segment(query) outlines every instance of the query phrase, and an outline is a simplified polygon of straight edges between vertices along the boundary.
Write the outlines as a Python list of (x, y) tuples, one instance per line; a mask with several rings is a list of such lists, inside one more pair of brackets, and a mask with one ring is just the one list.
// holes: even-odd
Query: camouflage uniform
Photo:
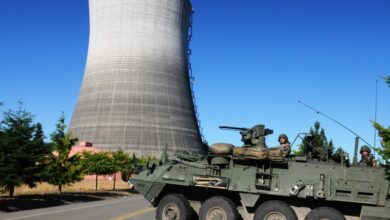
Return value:
[[(360, 161), (359, 162), (359, 163), (364, 164), (366, 164), (368, 166), (375, 166), (375, 161), (374, 157), (371, 153), (371, 151), (369, 147), (365, 145), (361, 147), (360, 153), (362, 157)], [(368, 155), (366, 156), (363, 155), (364, 150), (365, 151), (368, 152)]]
[(289, 141), (288, 142), (288, 138), (287, 135), (283, 134), (280, 134), (278, 139), (279, 141), (281, 137), (285, 138), (286, 142), (285, 144), (281, 144), (276, 147), (280, 149), (281, 149), (282, 153), (283, 151), (283, 156), (285, 157), (289, 155), (291, 151), (291, 145)]
[(360, 161), (360, 163), (364, 163), (368, 166), (374, 166), (374, 158), (372, 154), (370, 154), (366, 157), (363, 157), (363, 155)]

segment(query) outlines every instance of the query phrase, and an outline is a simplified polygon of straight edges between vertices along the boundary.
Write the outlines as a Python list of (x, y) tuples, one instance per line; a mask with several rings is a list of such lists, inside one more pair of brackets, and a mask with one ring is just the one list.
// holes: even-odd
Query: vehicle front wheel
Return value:
[(329, 207), (320, 207), (313, 209), (305, 218), (305, 220), (345, 220), (345, 219), (344, 215), (337, 210), (333, 208)]
[(156, 219), (159, 220), (191, 220), (192, 218), (192, 210), (188, 201), (183, 195), (179, 194), (168, 194), (160, 201), (157, 207), (156, 214)]
[(238, 220), (239, 218), (239, 214), (237, 208), (237, 206), (229, 199), (225, 197), (221, 196), (215, 196), (205, 201), (202, 205), (200, 209), (199, 216), (199, 220)]
[(297, 220), (297, 217), (294, 211), (289, 205), (284, 202), (276, 200), (272, 200), (263, 203), (257, 208), (254, 216), (254, 220)]

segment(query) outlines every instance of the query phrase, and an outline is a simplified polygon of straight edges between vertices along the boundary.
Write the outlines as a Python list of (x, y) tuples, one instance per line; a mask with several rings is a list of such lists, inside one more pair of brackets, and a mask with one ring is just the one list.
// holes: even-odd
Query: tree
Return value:
[(316, 157), (320, 158), (322, 160), (327, 160), (332, 158), (334, 150), (334, 145), (332, 139), (329, 143), (326, 136), (325, 131), (320, 125), (320, 122), (316, 121), (314, 124), (314, 126), (310, 128), (310, 135), (303, 138), (301, 145), (300, 143), (300, 148), (297, 153), (299, 154), (303, 154), (305, 150), (314, 147), (314, 151), (313, 156)]
[(14, 194), (15, 187), (25, 184), (32, 188), (35, 187), (37, 182), (42, 180), (43, 160), (48, 152), (43, 141), (44, 137), (41, 124), (33, 125), (33, 115), (25, 110), (22, 105), (22, 103), (20, 103), (18, 110), (9, 110), (5, 112), (0, 127), (0, 186), (5, 186), (6, 190), (8, 190), (11, 198)]
[(84, 151), (86, 152), (83, 152), (83, 160), (82, 160), (84, 171), (88, 174), (93, 174), (96, 176), (95, 179), (95, 189), (97, 192), (98, 188), (98, 176), (101, 175), (108, 175), (114, 173), (115, 173), (115, 168), (113, 165), (113, 161), (110, 155), (106, 152), (92, 153), (88, 152)]
[(83, 180), (82, 169), (80, 161), (80, 155), (77, 154), (71, 157), (68, 156), (73, 145), (74, 146), (78, 139), (73, 138), (71, 134), (65, 132), (66, 127), (64, 114), (62, 114), (58, 121), (56, 125), (56, 129), (51, 135), (51, 146), (52, 152), (48, 158), (47, 165), (45, 172), (46, 181), (50, 184), (58, 186), (59, 194), (63, 193), (62, 192), (62, 187), (65, 185), (69, 185), (75, 182)]
[(382, 158), (386, 163), (390, 163), (390, 127), (386, 128), (381, 125), (378, 123), (374, 123), (375, 128), (378, 130), (378, 133), (382, 140), (381, 143), (381, 148), (379, 148), (375, 149)]
[(114, 174), (114, 179), (113, 190), (115, 190), (116, 178), (116, 174), (117, 172), (121, 172), (122, 174), (122, 180), (124, 175), (130, 177), (133, 166), (133, 161), (129, 154), (128, 154), (121, 150), (120, 150), (115, 152), (112, 154), (114, 169), (113, 169), (115, 176)]
[[(334, 154), (335, 149), (334, 148), (333, 140), (330, 140), (330, 141), (327, 146), (325, 146), (327, 150), (328, 159), (332, 158)], [(342, 149), (341, 146), (340, 148)]]
[(386, 76), (388, 77), (384, 77), (384, 79), (390, 88), (390, 76)]
[[(378, 134), (381, 138), (381, 147), (373, 149), (379, 154), (382, 159), (379, 164), (385, 164), (387, 174), (388, 174), (387, 178), (390, 179), (390, 126), (386, 128), (386, 127), (378, 123), (374, 122), (374, 127), (378, 130)], [(386, 76), (388, 77), (384, 77), (384, 79), (390, 88), (390, 76)]]
[[(378, 130), (378, 134), (381, 138), (381, 148), (379, 148), (373, 149), (378, 152), (378, 153), (382, 158), (385, 163), (390, 164), (390, 126), (386, 128), (385, 126), (381, 125), (378, 123), (374, 122), (374, 127)], [(390, 76), (386, 76), (388, 77), (384, 77), (384, 79), (390, 88)]]
[(50, 149), (50, 145), (44, 142), (45, 136), (43, 131), (42, 126), (39, 122), (35, 126), (35, 132), (32, 142), (33, 140), (33, 146), (34, 146), (32, 150), (33, 153), (36, 157), (36, 163), (37, 167), (36, 167), (35, 171), (31, 171), (37, 176), (39, 180), (40, 181), (44, 180), (44, 173), (46, 165), (46, 160), (48, 156), (51, 152)]
[(343, 159), (343, 156), (345, 156), (346, 152), (342, 147), (338, 147), (334, 152), (332, 158), (335, 162), (341, 163)]
[(137, 165), (141, 165), (140, 163), (140, 159), (137, 158), (134, 152), (131, 157), (130, 159), (129, 157), (130, 162), (131, 163), (121, 169), (121, 177), (123, 181), (127, 182), (130, 178), (133, 172)]

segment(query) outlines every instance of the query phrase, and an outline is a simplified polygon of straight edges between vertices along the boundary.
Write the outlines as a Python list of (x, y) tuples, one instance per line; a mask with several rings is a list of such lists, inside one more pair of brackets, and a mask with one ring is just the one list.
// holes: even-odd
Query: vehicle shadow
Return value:
[(111, 198), (117, 198), (131, 195), (130, 190), (125, 190), (121, 191), (95, 192), (72, 193), (54, 194), (44, 194), (24, 195), (16, 196), (12, 198), (8, 197), (0, 197), (0, 212), (12, 212), (42, 208), (52, 207), (57, 206), (65, 205), (75, 203), (83, 203), (103, 200)]

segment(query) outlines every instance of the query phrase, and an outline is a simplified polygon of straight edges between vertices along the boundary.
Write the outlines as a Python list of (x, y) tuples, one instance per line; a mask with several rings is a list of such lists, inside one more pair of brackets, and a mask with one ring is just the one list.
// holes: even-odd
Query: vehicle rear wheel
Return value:
[(205, 201), (202, 205), (200, 209), (199, 216), (199, 220), (238, 220), (239, 218), (239, 214), (237, 208), (237, 206), (229, 199), (225, 197), (221, 196), (215, 196)]
[(156, 211), (156, 219), (159, 220), (191, 220), (192, 218), (192, 209), (188, 201), (183, 195), (179, 194), (168, 194), (160, 201)]
[(320, 207), (313, 209), (305, 218), (305, 220), (345, 220), (345, 219), (344, 215), (337, 210), (333, 208), (329, 207)]
[(294, 211), (289, 205), (284, 202), (277, 200), (273, 200), (262, 203), (258, 208), (257, 208), (254, 216), (254, 220), (297, 220), (297, 217)]

